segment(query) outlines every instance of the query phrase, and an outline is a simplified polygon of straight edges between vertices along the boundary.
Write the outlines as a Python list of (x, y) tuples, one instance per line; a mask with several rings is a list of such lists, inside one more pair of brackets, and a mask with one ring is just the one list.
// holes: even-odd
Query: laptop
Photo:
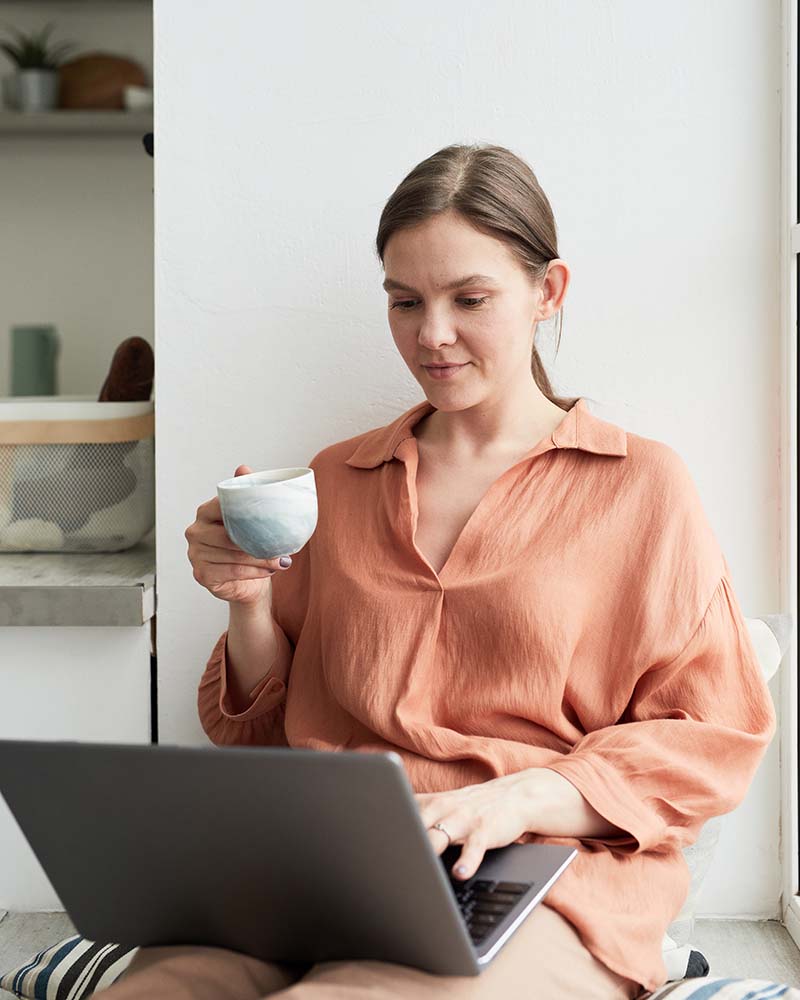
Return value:
[(465, 882), (449, 874), (463, 848), (454, 844), (437, 856), (426, 830), (400, 756), (394, 752), (269, 747), (148, 745), (0, 739), (0, 791), (78, 932), (87, 939), (130, 946), (196, 944), (226, 948), (267, 960), (305, 964), (333, 960), (369, 959), (400, 963), (441, 975), (477, 975), (495, 957), (577, 855), (576, 849), (554, 844), (515, 844), (487, 850), (478, 871)]

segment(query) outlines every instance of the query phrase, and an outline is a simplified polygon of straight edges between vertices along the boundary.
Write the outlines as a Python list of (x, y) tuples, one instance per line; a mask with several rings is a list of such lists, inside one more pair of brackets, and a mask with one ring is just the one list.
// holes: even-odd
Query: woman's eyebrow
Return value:
[[(472, 274), (452, 281), (443, 286), (443, 290), (450, 290), (470, 284), (485, 284), (496, 285), (497, 283), (493, 277), (481, 274)], [(388, 277), (383, 282), (384, 291), (399, 290), (420, 294), (417, 289)]]

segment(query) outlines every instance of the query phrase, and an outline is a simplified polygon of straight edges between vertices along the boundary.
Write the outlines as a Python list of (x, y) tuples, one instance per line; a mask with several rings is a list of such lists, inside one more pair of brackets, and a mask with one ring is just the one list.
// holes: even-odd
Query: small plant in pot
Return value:
[(50, 47), (46, 37), (54, 25), (48, 24), (41, 32), (26, 35), (10, 25), (6, 25), (16, 36), (16, 43), (0, 39), (0, 47), (18, 65), (14, 79), (16, 104), (21, 111), (46, 111), (57, 107), (59, 83), (58, 68), (68, 50), (75, 47), (67, 42)]

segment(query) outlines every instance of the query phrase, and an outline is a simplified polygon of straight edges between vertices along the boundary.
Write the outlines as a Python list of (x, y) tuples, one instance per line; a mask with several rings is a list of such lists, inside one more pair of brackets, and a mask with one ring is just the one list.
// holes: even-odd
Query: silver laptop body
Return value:
[[(205, 944), (234, 950), (266, 960), (306, 964), (328, 960), (367, 959), (399, 963), (444, 975), (476, 975), (490, 962), (576, 856), (576, 849), (552, 844), (515, 844), (488, 850), (478, 871), (465, 884), (449, 875), (463, 845), (453, 845), (437, 857), (422, 820), (400, 756), (393, 752), (329, 751), (275, 747), (140, 745), (62, 741), (0, 740), (0, 791), (80, 935), (92, 941), (137, 945)], [(499, 882), (504, 906), (489, 906)], [(461, 908), (456, 896), (470, 895)]]

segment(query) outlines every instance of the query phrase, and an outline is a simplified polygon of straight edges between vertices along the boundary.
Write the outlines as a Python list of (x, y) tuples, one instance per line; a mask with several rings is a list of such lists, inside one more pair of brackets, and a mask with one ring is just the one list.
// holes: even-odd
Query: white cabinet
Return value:
[[(136, 627), (44, 627), (0, 628), (0, 711), (2, 715), (2, 738), (46, 740), (68, 739), (92, 742), (151, 743), (150, 682), (151, 627), (149, 622)], [(18, 826), (4, 799), (0, 797), (0, 909), (19, 912), (65, 909)], [(52, 815), (53, 829), (57, 830), (60, 817)], [(30, 774), (30, 782), (36, 783), (36, 774)]]
[[(101, 554), (0, 553), (0, 738), (150, 744), (155, 731), (151, 718), (151, 656), (154, 652), (154, 547), (152, 537), (126, 552)], [(0, 793), (0, 910), (21, 912), (65, 909)], [(52, 815), (53, 830), (58, 830), (59, 815)], [(96, 624), (104, 615), (112, 624)], [(74, 625), (63, 624), (65, 614)]]

